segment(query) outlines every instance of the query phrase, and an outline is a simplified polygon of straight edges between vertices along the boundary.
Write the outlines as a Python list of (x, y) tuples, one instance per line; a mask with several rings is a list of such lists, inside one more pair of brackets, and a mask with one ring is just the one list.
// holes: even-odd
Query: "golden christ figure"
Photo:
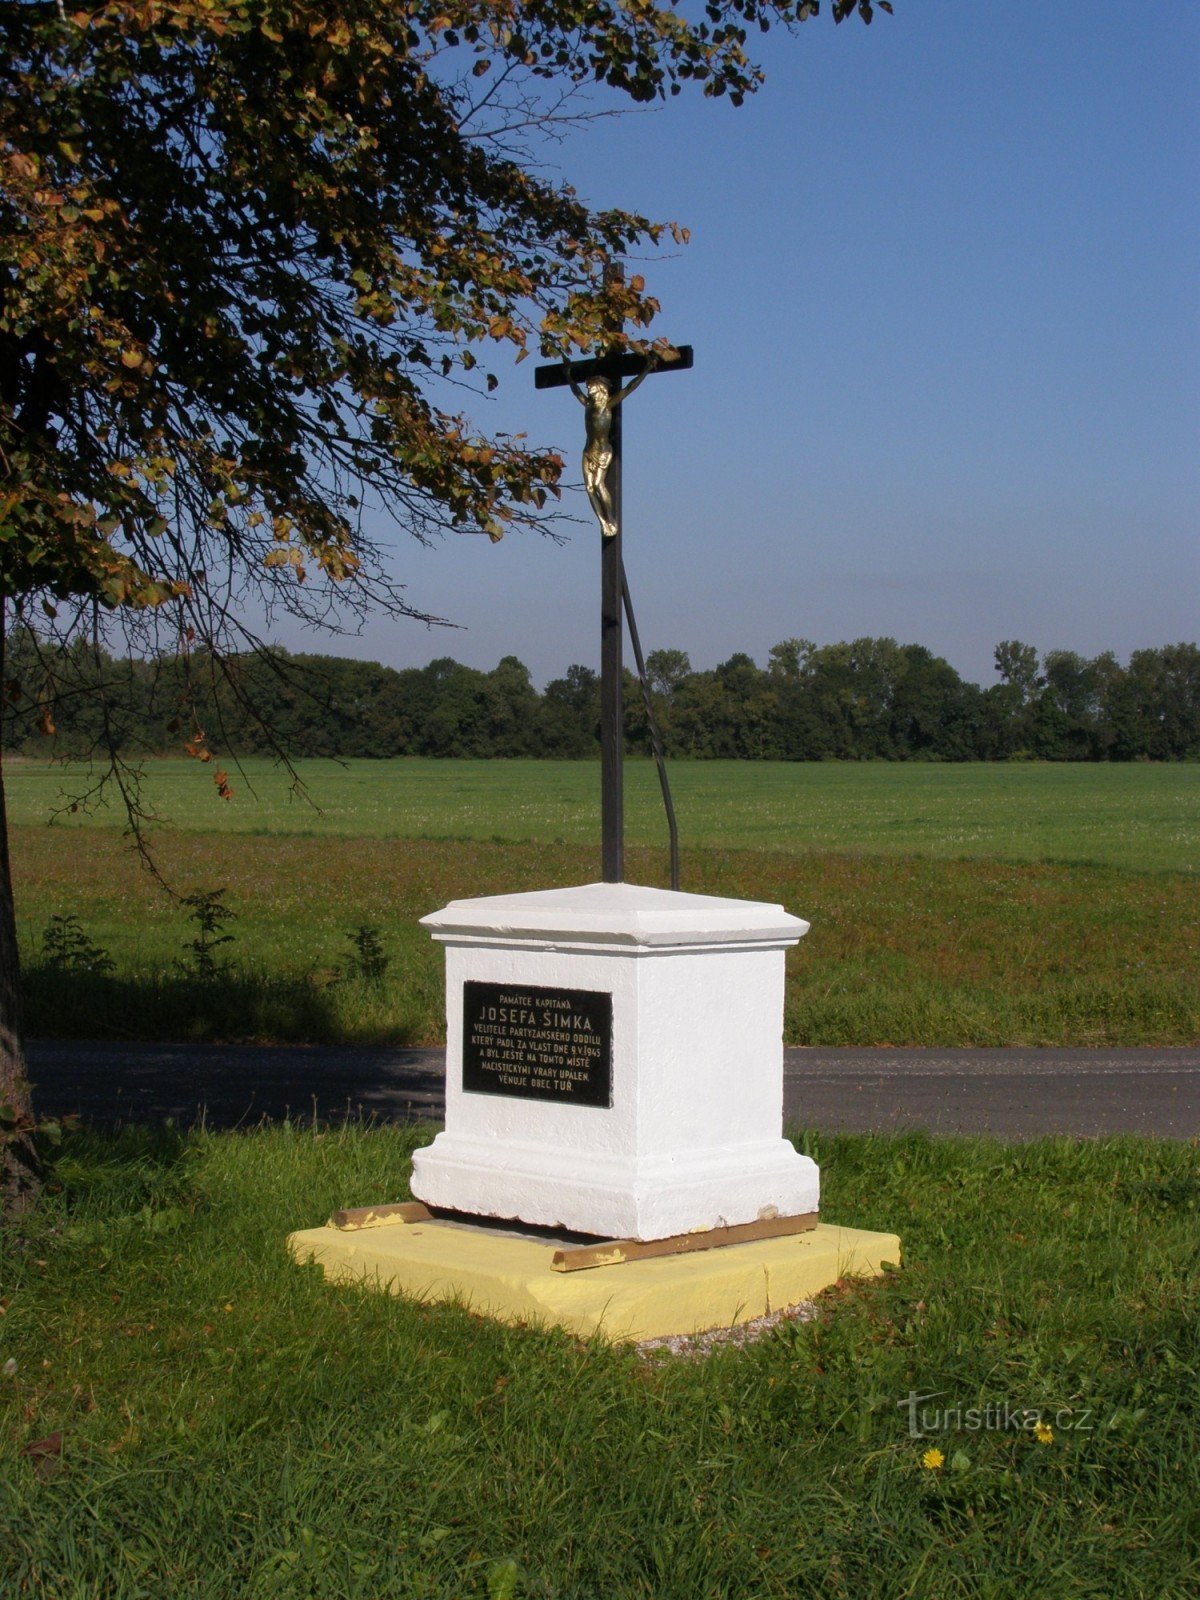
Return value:
[(588, 497), (605, 538), (613, 538), (618, 532), (613, 503), (607, 482), (607, 475), (613, 459), (611, 432), (614, 409), (636, 389), (657, 364), (657, 359), (652, 355), (643, 371), (628, 385), (614, 394), (606, 378), (595, 376), (587, 379), (585, 391), (567, 372), (571, 391), (585, 408), (586, 440), (582, 458), (583, 478)]

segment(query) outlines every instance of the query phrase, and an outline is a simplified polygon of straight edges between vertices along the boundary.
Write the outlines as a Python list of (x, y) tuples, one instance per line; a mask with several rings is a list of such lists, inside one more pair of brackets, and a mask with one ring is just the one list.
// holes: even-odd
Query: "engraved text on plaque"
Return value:
[(611, 993), (467, 981), (463, 987), (463, 1091), (546, 1100), (595, 1107), (612, 1106), (612, 997)]

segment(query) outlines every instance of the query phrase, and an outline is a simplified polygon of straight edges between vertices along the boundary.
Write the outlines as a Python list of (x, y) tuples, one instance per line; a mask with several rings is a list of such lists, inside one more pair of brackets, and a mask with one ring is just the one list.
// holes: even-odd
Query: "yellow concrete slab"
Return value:
[(810, 1298), (845, 1276), (878, 1276), (884, 1262), (900, 1263), (898, 1236), (824, 1224), (799, 1235), (728, 1246), (706, 1252), (631, 1262), (565, 1274), (552, 1269), (553, 1243), (440, 1221), (349, 1233), (330, 1226), (298, 1231), (289, 1237), (288, 1248), (296, 1261), (316, 1260), (332, 1282), (359, 1282), (426, 1301), (458, 1301), (474, 1311), (505, 1321), (556, 1325), (583, 1337), (599, 1331), (612, 1340), (650, 1339), (732, 1326)]

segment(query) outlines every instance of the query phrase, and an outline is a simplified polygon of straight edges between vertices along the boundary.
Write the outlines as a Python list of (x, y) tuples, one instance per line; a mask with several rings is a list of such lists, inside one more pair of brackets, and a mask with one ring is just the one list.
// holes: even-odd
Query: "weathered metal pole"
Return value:
[[(607, 479), (616, 533), (601, 539), (601, 797), (602, 879), (606, 882), (624, 882), (623, 753), (623, 663), (622, 444), (621, 407), (612, 408), (610, 441), (612, 454)], [(621, 284), (624, 280), (623, 264), (611, 261), (604, 271), (605, 284)]]
[(612, 461), (607, 478), (617, 532), (611, 537), (601, 537), (601, 788), (602, 878), (605, 882), (624, 882), (623, 763), (623, 596), (621, 462), (621, 408), (613, 409), (611, 428)]

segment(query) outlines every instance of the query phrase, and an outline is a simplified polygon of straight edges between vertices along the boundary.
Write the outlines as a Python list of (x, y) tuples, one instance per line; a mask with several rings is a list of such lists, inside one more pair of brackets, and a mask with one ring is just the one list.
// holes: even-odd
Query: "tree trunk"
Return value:
[[(40, 1187), (40, 1169), (33, 1131), (32, 1096), (23, 1053), (19, 958), (4, 789), (2, 723), (0, 719), (0, 1217), (12, 1217), (33, 1203)], [(0, 692), (4, 692), (4, 612), (0, 599)]]

